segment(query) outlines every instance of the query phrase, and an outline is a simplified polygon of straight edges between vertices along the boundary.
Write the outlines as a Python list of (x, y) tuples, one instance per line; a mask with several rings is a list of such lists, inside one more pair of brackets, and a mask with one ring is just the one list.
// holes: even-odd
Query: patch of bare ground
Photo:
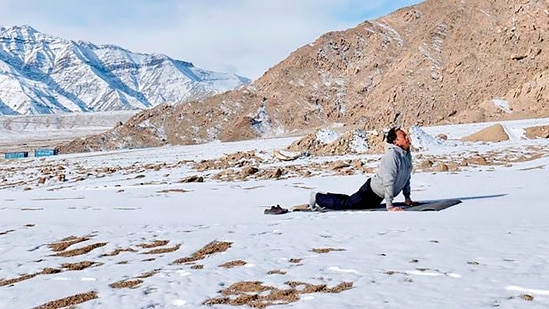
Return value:
[(499, 142), (509, 140), (509, 137), (504, 128), (501, 124), (495, 124), (490, 126), (468, 136), (461, 138), (462, 141), (477, 142)]
[(294, 288), (302, 286), (304, 287), (298, 291), (302, 294), (323, 292), (321, 293), (339, 293), (352, 288), (353, 284), (352, 282), (343, 282), (329, 289), (326, 284), (315, 285), (303, 282), (290, 281), (285, 283)]
[(61, 272), (64, 270), (57, 268), (53, 268), (47, 267), (42, 270), (41, 274), (49, 275), (50, 274), (56, 274)]
[(118, 248), (109, 253), (102, 254), (101, 257), (110, 256), (115, 256), (123, 252), (136, 252), (136, 250), (131, 248)]
[(95, 291), (91, 291), (89, 292), (80, 294), (76, 294), (71, 296), (49, 302), (32, 309), (49, 309), (68, 308), (72, 308), (76, 305), (98, 298), (98, 293)]
[(287, 272), (282, 270), (276, 269), (275, 270), (271, 270), (266, 273), (269, 275), (275, 275), (273, 274), (285, 275), (286, 273)]
[(62, 262), (61, 267), (71, 271), (75, 271), (82, 270), (87, 268), (99, 266), (103, 265), (104, 264), (100, 262), (86, 261), (81, 261), (83, 262), (71, 263), (63, 263)]
[(194, 164), (193, 168), (199, 171), (202, 171), (216, 169), (216, 170), (247, 166), (256, 164), (262, 160), (261, 158), (256, 155), (255, 151), (250, 151), (244, 152), (238, 151), (238, 152), (230, 154), (225, 155), (218, 159), (204, 160)]
[(0, 286), (6, 286), (10, 285), (26, 280), (30, 279), (40, 274), (41, 273), (35, 273), (33, 274), (25, 274), (15, 278), (8, 279), (4, 279), (0, 280)]
[(59, 198), (55, 197), (39, 198), (35, 198), (31, 200), (40, 201), (55, 201), (72, 200), (78, 200), (86, 198), (82, 196), (77, 196), (79, 197), (65, 197)]
[(104, 242), (99, 242), (101, 243), (97, 243), (89, 245), (84, 247), (66, 251), (59, 252), (53, 255), (54, 256), (70, 257), (75, 256), (82, 255), (88, 253), (97, 248), (105, 246), (108, 243)]
[(147, 251), (142, 253), (143, 254), (159, 254), (168, 253), (176, 251), (180, 248), (181, 245), (179, 244), (172, 247), (162, 248), (158, 248)]
[(157, 274), (160, 270), (161, 269), (155, 269), (155, 270), (137, 275), (132, 279), (126, 279), (122, 280), (109, 284), (109, 287), (117, 289), (128, 288), (133, 288), (145, 282), (141, 279), (145, 279), (153, 276)]
[(155, 240), (151, 243), (145, 244), (138, 244), (137, 246), (145, 249), (148, 248), (153, 248), (167, 245), (169, 242), (169, 240)]
[(190, 192), (190, 190), (181, 189), (177, 189), (173, 188), (175, 189), (166, 189), (157, 191), (157, 193), (183, 193)]
[(12, 229), (10, 230), (5, 230), (7, 231), (0, 232), (0, 236), (3, 235), (16, 231)]
[(233, 284), (223, 290), (219, 291), (221, 296), (207, 300), (202, 304), (210, 306), (221, 304), (236, 306), (248, 306), (254, 308), (264, 308), (275, 305), (281, 305), (293, 303), (299, 301), (301, 294), (320, 293), (339, 293), (352, 288), (353, 282), (343, 282), (329, 289), (325, 284), (315, 285), (301, 282), (289, 281), (284, 283), (290, 287), (282, 289), (276, 287), (263, 285), (260, 281), (241, 281)]
[(135, 277), (135, 278), (142, 279), (148, 278), (153, 276), (157, 274), (160, 270), (161, 269), (155, 269), (155, 270), (148, 272), (140, 274), (136, 276)]
[(70, 271), (76, 271), (80, 270), (94, 266), (100, 266), (104, 263), (88, 261), (82, 261), (84, 262), (72, 263), (65, 263), (61, 265), (61, 269), (59, 268), (54, 268), (48, 267), (43, 269), (42, 271), (30, 274), (25, 274), (15, 278), (8, 279), (4, 279), (0, 280), (0, 286), (12, 285), (19, 282), (33, 278), (39, 275), (47, 275), (56, 274), (64, 271), (63, 269)]
[(293, 263), (298, 264), (296, 263), (301, 263), (302, 259), (300, 258), (290, 258), (289, 261), (291, 263)]
[(72, 245), (78, 243), (86, 241), (90, 239), (91, 238), (87, 236), (83, 237), (74, 236), (70, 236), (66, 238), (65, 238), (60, 241), (49, 244), (48, 247), (53, 250), (51, 251), (58, 252), (63, 251)]
[(1, 185), (0, 184), (0, 189), (2, 189), (16, 187), (23, 185), (24, 185), (28, 182), (24, 180), (20, 181), (16, 181), (11, 183), (5, 183)]
[(12, 285), (13, 284), (30, 279), (31, 279), (39, 275), (47, 275), (56, 274), (62, 272), (63, 270), (56, 268), (46, 267), (48, 268), (45, 268), (41, 271), (36, 273), (30, 274), (25, 274), (18, 277), (17, 278), (5, 279), (0, 280), (0, 286)]
[(188, 263), (203, 259), (209, 255), (216, 253), (224, 252), (232, 246), (232, 242), (216, 241), (212, 241), (198, 251), (194, 252), (191, 256), (178, 259), (171, 263), (175, 264), (179, 264)]
[[(310, 177), (323, 172), (329, 171), (338, 175), (352, 175), (358, 173), (370, 173), (374, 172), (374, 168), (366, 165), (366, 163), (362, 158), (343, 160), (327, 160), (323, 162), (310, 162), (306, 167), (299, 164), (289, 164), (282, 167), (278, 166), (265, 167), (260, 165), (271, 163), (272, 159), (259, 159), (238, 161), (238, 164), (231, 166), (232, 161), (225, 162), (226, 157), (215, 159), (199, 161), (194, 167), (200, 171), (218, 171), (211, 175), (211, 179), (221, 181), (245, 181), (255, 179), (285, 179), (295, 177), (301, 177), (303, 178)], [(240, 153), (231, 154), (232, 157), (238, 157)]]
[(462, 160), (460, 165), (460, 162), (449, 162), (449, 160), (444, 158), (427, 158), (423, 160), (420, 160), (418, 164), (414, 166), (414, 172), (419, 170), (425, 172), (455, 172), (459, 170), (461, 166), (467, 166), (467, 164)]
[(529, 294), (522, 294), (521, 293), (520, 298), (527, 301), (532, 301), (534, 300), (534, 296), (533, 296)]
[(114, 207), (113, 209), (115, 210), (130, 211), (139, 209), (140, 208), (130, 207)]
[(512, 166), (513, 164), (535, 160), (549, 155), (548, 147), (530, 146), (529, 147), (520, 149), (508, 148), (504, 150), (494, 150), (483, 153), (474, 152), (466, 153), (462, 153), (458, 155), (437, 156), (435, 155), (419, 154), (415, 157), (416, 163), (414, 163), (414, 171), (433, 172), (456, 172), (468, 167), (475, 166)]
[(488, 152), (488, 155), (495, 158), (494, 161), (494, 165), (506, 164), (531, 161), (538, 159), (548, 155), (548, 152), (533, 150), (535, 151), (526, 150), (525, 152), (518, 154), (510, 155), (503, 152), (503, 156), (499, 156), (502, 154), (500, 151), (494, 151)]
[(310, 251), (321, 254), (326, 253), (328, 253), (334, 251), (345, 251), (345, 249), (337, 248), (314, 248)]
[(0, 286), (5, 286), (10, 285), (33, 278), (39, 275), (48, 275), (55, 274), (65, 271), (63, 270), (72, 271), (77, 271), (85, 269), (90, 267), (94, 267), (103, 265), (104, 264), (99, 262), (85, 261), (75, 263), (65, 263), (61, 264), (61, 268), (54, 268), (48, 267), (39, 272), (29, 274), (25, 274), (15, 278), (8, 279), (4, 279), (0, 280)]
[(200, 183), (204, 182), (204, 178), (202, 176), (192, 175), (190, 176), (189, 176), (179, 180), (178, 182), (181, 183), (189, 183), (196, 182)]
[(144, 281), (140, 279), (132, 279), (128, 280), (123, 280), (109, 284), (109, 287), (117, 289), (128, 288), (133, 288), (143, 283)]
[(525, 136), (530, 139), (545, 138), (549, 138), (549, 126), (534, 126), (536, 127), (531, 127), (525, 128)]
[(221, 264), (222, 265), (218, 265), (218, 267), (227, 268), (232, 268), (246, 265), (247, 264), (245, 261), (241, 260), (233, 260), (235, 261), (231, 261)]

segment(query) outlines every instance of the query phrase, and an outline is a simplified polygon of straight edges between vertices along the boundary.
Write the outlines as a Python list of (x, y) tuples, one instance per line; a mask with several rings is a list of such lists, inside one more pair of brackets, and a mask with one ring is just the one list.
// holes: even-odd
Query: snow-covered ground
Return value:
[(61, 142), (73, 140), (73, 139), (107, 131), (112, 128), (119, 122), (124, 122), (140, 111), (131, 111), (96, 112), (90, 113), (69, 113), (38, 115), (12, 116), (0, 116), (0, 152), (21, 151), (27, 151), (32, 152), (34, 149), (43, 147), (48, 148), (52, 148)]
[[(332, 161), (361, 160), (368, 166), (376, 167), (378, 155), (340, 157), (304, 157), (291, 161), (279, 161), (271, 154), (291, 144), (298, 137), (68, 155), (17, 160), (0, 160), (0, 308), (61, 308), (74, 303), (79, 308), (202, 308), (209, 304), (216, 308), (227, 308), (239, 304), (259, 307), (277, 304), (284, 308), (549, 308), (549, 212), (545, 195), (549, 173), (549, 139), (526, 139), (522, 137), (523, 127), (549, 124), (549, 119), (502, 122), (511, 137), (509, 141), (494, 143), (464, 143), (456, 140), (490, 125), (484, 124), (415, 128), (412, 132), (413, 141), (424, 147), (413, 154), (419, 167), (421, 158), (449, 162), (480, 155), (500, 158), (497, 164), (467, 164), (446, 172), (419, 169), (412, 176), (412, 199), (461, 198), (463, 203), (440, 212), (295, 212), (282, 215), (264, 215), (264, 208), (278, 204), (286, 208), (307, 202), (311, 191), (353, 193), (370, 174), (354, 173), (352, 164), (346, 170), (330, 168)], [(220, 159), (230, 154), (238, 159), (225, 167)], [(450, 138), (442, 143), (433, 138), (442, 132)], [(258, 170), (242, 174), (250, 162)], [(269, 177), (268, 171), (278, 171), (277, 176)], [(249, 151), (256, 156), (248, 157), (241, 154)]]

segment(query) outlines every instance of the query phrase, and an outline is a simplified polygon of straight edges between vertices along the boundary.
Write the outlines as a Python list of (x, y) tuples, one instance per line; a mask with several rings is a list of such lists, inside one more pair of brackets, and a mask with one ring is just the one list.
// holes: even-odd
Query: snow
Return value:
[[(398, 32), (387, 24), (376, 22), (372, 23), (377, 26), (385, 32), (388, 34), (384, 35), (387, 41), (391, 41), (395, 40), (398, 44), (399, 46), (403, 46), (404, 42), (402, 38)], [(374, 33), (376, 32), (374, 29)]]
[(412, 145), (417, 148), (423, 150), (432, 150), (436, 148), (446, 147), (444, 141), (436, 137), (431, 135), (424, 131), (421, 127), (417, 126), (412, 126), (410, 129), (410, 134)]
[[(538, 150), (539, 156), (494, 166), (470, 165), (456, 172), (414, 172), (412, 180), (412, 199), (461, 198), (463, 203), (440, 212), (400, 213), (359, 211), (318, 213), (298, 212), (277, 216), (262, 214), (266, 207), (278, 204), (284, 207), (306, 203), (311, 191), (353, 193), (370, 174), (343, 175), (327, 168), (321, 172), (315, 170), (307, 177), (288, 173), (275, 180), (250, 177), (246, 180), (218, 181), (211, 177), (221, 170), (198, 171), (192, 164), (234, 153), (254, 150), (265, 159), (257, 168), (280, 167), (289, 170), (291, 166), (310, 169), (313, 162), (329, 161), (333, 158), (303, 157), (290, 162), (278, 162), (270, 153), (284, 148), (300, 137), (266, 139), (227, 143), (218, 142), (199, 145), (126, 150), (0, 161), (0, 308), (31, 308), (74, 295), (96, 291), (97, 298), (80, 303), (76, 308), (202, 308), (205, 301), (221, 296), (219, 291), (241, 281), (258, 281), (265, 285), (289, 290), (288, 281), (333, 287), (344, 282), (352, 282), (352, 287), (339, 293), (313, 292), (299, 295), (299, 300), (276, 308), (545, 308), (549, 305), (549, 227), (547, 223), (549, 213), (543, 193), (547, 185), (549, 140), (517, 138), (498, 143), (463, 143), (455, 140), (491, 124), (477, 124), (413, 128), (410, 132), (413, 141), (421, 141), (423, 148), (412, 154), (460, 158), (475, 153), (494, 153), (524, 156)], [(95, 245), (94, 250), (75, 256), (58, 256), (49, 245), (70, 237), (86, 237), (64, 251)], [(231, 243), (227, 250), (210, 254), (191, 263), (173, 263), (178, 259), (189, 257), (213, 241)], [(549, 118), (502, 122), (507, 131), (518, 132), (528, 126), (549, 125)], [(40, 185), (37, 180), (49, 170), (62, 171), (67, 177), (63, 183), (53, 176)], [(132, 288), (111, 288), (112, 283), (138, 279), (143, 281)], [(181, 179), (195, 175), (204, 176), (204, 182), (184, 183)], [(375, 167), (379, 156), (363, 155), (358, 157)], [(244, 265), (231, 268), (218, 266), (233, 261), (245, 261)], [(433, 137), (443, 132), (449, 139), (442, 144)], [(69, 266), (88, 261), (88, 267), (72, 270)], [(44, 269), (56, 269), (60, 272), (41, 273)], [(214, 308), (231, 308), (227, 305), (213, 305)], [(312, 249), (332, 249), (324, 253)]]
[(499, 99), (492, 99), (492, 103), (498, 108), (506, 113), (511, 114), (512, 112), (510, 108), (509, 102), (507, 100)]
[(114, 45), (95, 45), (89, 42), (80, 41), (76, 42), (42, 33), (29, 26), (15, 26), (0, 30), (0, 51), (3, 55), (0, 61), (0, 115), (52, 114), (50, 113), (102, 111), (135, 110), (148, 108), (164, 103), (173, 104), (224, 92), (249, 84), (250, 80), (232, 73), (214, 72), (195, 67), (192, 63), (174, 59), (165, 55), (136, 53)]
[(355, 130), (353, 133), (353, 138), (351, 141), (351, 149), (356, 153), (366, 153), (369, 147), (366, 140), (367, 136), (366, 132), (365, 132), (361, 130)]
[(336, 131), (326, 128), (322, 129), (321, 129), (316, 132), (316, 141), (317, 141), (324, 144), (330, 144), (334, 142), (340, 138), (340, 133), (339, 135)]

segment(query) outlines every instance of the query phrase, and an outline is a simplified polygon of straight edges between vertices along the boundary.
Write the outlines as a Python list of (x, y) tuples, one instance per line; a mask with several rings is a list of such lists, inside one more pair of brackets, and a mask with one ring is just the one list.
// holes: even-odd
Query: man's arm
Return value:
[(381, 160), (378, 173), (381, 177), (384, 189), (384, 198), (386, 202), (386, 207), (388, 211), (394, 208), (400, 208), (398, 207), (393, 207), (394, 189), (394, 182), (396, 177), (398, 173), (398, 161), (397, 154), (393, 151), (389, 151)]
[(408, 177), (408, 179), (404, 187), (403, 188), (403, 194), (406, 200), (409, 200), (411, 195), (411, 183), (410, 178), (412, 177)]
[(411, 206), (415, 204), (414, 203), (411, 198), (411, 183), (410, 178), (412, 177), (409, 177), (403, 189), (403, 194), (405, 198), (405, 203), (407, 206)]

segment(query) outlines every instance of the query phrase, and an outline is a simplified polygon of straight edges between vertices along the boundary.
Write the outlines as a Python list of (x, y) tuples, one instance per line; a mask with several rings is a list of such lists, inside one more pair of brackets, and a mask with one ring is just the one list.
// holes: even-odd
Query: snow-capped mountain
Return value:
[(80, 112), (146, 109), (164, 103), (175, 103), (196, 99), (230, 90), (249, 83), (249, 79), (230, 73), (213, 72), (194, 67), (192, 63), (173, 59), (165, 55), (135, 53), (114, 45), (95, 45), (89, 42), (67, 40), (41, 33), (30, 26), (0, 27), (0, 115), (35, 114), (47, 114), (63, 112)]

